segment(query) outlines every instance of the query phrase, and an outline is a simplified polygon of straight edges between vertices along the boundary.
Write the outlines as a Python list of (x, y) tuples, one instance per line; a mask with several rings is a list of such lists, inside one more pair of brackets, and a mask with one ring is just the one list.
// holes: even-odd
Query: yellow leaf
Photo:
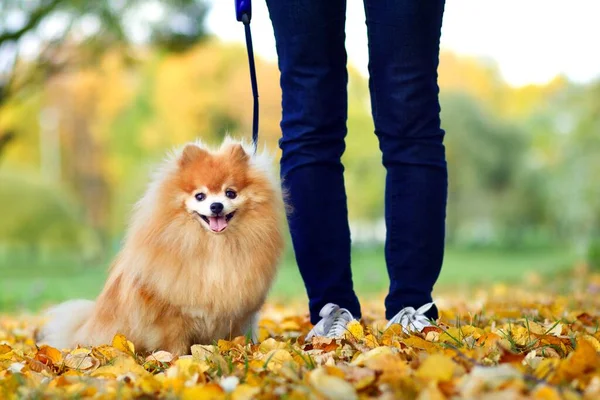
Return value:
[(85, 374), (81, 371), (71, 369), (66, 371), (60, 376), (66, 377), (69, 376), (82, 376)]
[(191, 348), (192, 355), (195, 360), (200, 361), (204, 361), (209, 358), (214, 354), (218, 353), (218, 348), (213, 345), (192, 345)]
[[(469, 375), (464, 376), (460, 385), (461, 398), (474, 399), (480, 398), (483, 391), (498, 391), (501, 387), (505, 388), (509, 385), (518, 385), (520, 390), (524, 385), (520, 371), (510, 364), (501, 364), (496, 366), (476, 366), (470, 371)], [(502, 396), (497, 397), (503, 399), (508, 397)], [(514, 398), (514, 396), (507, 398)]]
[(600, 342), (594, 337), (589, 335), (585, 335), (581, 338), (587, 341), (593, 346), (596, 351), (596, 352), (600, 352)]
[(558, 392), (553, 388), (546, 385), (542, 385), (537, 387), (531, 394), (532, 398), (536, 400), (561, 400), (562, 398)]
[(258, 336), (259, 342), (262, 342), (268, 338), (272, 335), (276, 335), (280, 330), (279, 324), (272, 320), (268, 319), (262, 319), (259, 323)]
[(91, 354), (91, 350), (87, 348), (78, 348), (73, 350), (69, 353), (72, 355), (76, 355), (78, 356), (85, 355), (89, 355)]
[(250, 373), (246, 376), (245, 380), (247, 385), (259, 387), (263, 384), (263, 380), (260, 376), (255, 373)]
[(138, 377), (141, 377), (150, 375), (144, 368), (135, 362), (132, 358), (125, 356), (119, 356), (111, 362), (111, 364), (100, 367), (90, 374), (92, 376), (98, 376), (112, 378), (116, 378), (122, 375), (130, 373)]
[(550, 380), (554, 375), (560, 363), (560, 360), (555, 358), (543, 358), (539, 363), (535, 369), (534, 374), (537, 378), (541, 379)]
[(334, 400), (350, 400), (358, 398), (354, 386), (340, 377), (332, 376), (328, 375), (324, 367), (320, 367), (310, 372), (309, 379), (310, 385), (327, 398)]
[(287, 321), (283, 321), (280, 325), (280, 329), (283, 331), (299, 331), (301, 328), (297, 321), (293, 320), (285, 320)]
[(521, 310), (515, 309), (498, 309), (494, 311), (494, 315), (496, 318), (500, 318), (513, 319), (521, 317), (522, 313)]
[(362, 362), (366, 368), (379, 372), (381, 374), (378, 379), (378, 382), (385, 383), (391, 383), (396, 382), (411, 373), (411, 370), (407, 363), (397, 355), (390, 352), (384, 352), (375, 356), (369, 357)]
[(97, 359), (91, 356), (91, 350), (83, 348), (74, 350), (70, 353), (64, 358), (64, 365), (69, 368), (77, 370), (90, 370), (98, 366), (100, 363)]
[(280, 369), (283, 363), (293, 361), (293, 359), (289, 352), (282, 349), (276, 349), (278, 350), (273, 350), (266, 355), (265, 358), (266, 368), (272, 371), (276, 371)]
[(164, 351), (158, 351), (153, 353), (146, 357), (146, 361), (157, 361), (165, 363), (169, 363), (174, 360), (174, 356), (170, 352)]
[(177, 359), (174, 364), (165, 373), (167, 377), (172, 378), (179, 377), (183, 377), (187, 379), (196, 374), (202, 374), (211, 368), (205, 360), (198, 360), (194, 358), (188, 356), (184, 356)]
[(12, 358), (13, 354), (12, 348), (9, 346), (5, 344), (0, 344), (0, 361), (6, 360), (10, 360)]
[(249, 369), (255, 371), (259, 371), (263, 369), (264, 363), (263, 361), (255, 359), (252, 359), (248, 364)]
[(389, 328), (385, 330), (381, 338), (381, 342), (383, 345), (390, 346), (392, 345), (393, 341), (404, 335), (403, 334), (402, 327), (398, 324), (394, 324), (389, 327)]
[(420, 394), (417, 400), (445, 400), (446, 396), (441, 392), (438, 386), (435, 382), (431, 381)]
[(440, 333), (439, 341), (447, 343), (452, 343), (456, 344), (458, 340), (461, 344), (464, 338), (472, 336), (476, 339), (480, 337), (482, 333), (481, 329), (479, 329), (469, 325), (463, 326), (450, 328)]
[(510, 331), (510, 336), (515, 343), (522, 346), (528, 345), (532, 340), (532, 333), (526, 328), (522, 326), (516, 325), (512, 325)]
[(120, 334), (116, 334), (113, 339), (112, 342), (112, 346), (117, 349), (126, 353), (133, 354), (131, 355), (135, 354), (135, 349), (133, 343), (127, 339), (124, 335)]
[(48, 387), (51, 388), (66, 386), (71, 384), (71, 381), (67, 377), (71, 375), (64, 374), (62, 375), (57, 377), (53, 379), (48, 383)]
[(218, 369), (223, 372), (233, 372), (231, 371), (230, 370), (230, 363), (220, 354), (214, 354), (208, 361), (210, 365)]
[(349, 366), (344, 366), (343, 369), (344, 374), (343, 378), (352, 383), (357, 390), (361, 390), (366, 388), (375, 382), (376, 374), (374, 369), (357, 367)]
[(269, 338), (260, 344), (258, 349), (260, 353), (266, 354), (273, 350), (278, 349), (285, 349), (287, 346), (287, 344), (283, 342), (279, 342), (272, 338)]
[(369, 360), (374, 359), (383, 355), (394, 354), (391, 348), (386, 346), (382, 346), (373, 349), (365, 353), (359, 353), (353, 361), (352, 359), (351, 365), (362, 366)]
[(92, 355), (97, 358), (103, 363), (109, 362), (113, 359), (121, 355), (121, 352), (111, 346), (107, 345), (102, 345), (92, 349)]
[(456, 369), (456, 364), (449, 357), (439, 354), (433, 354), (428, 356), (420, 366), (416, 372), (416, 376), (417, 376), (423, 379), (437, 381), (448, 381), (452, 379)]
[(136, 382), (136, 386), (140, 388), (143, 393), (150, 394), (154, 394), (159, 392), (162, 388), (162, 384), (158, 381), (152, 376), (148, 375), (143, 377)]
[(239, 384), (236, 388), (231, 394), (232, 400), (251, 400), (260, 392), (260, 388), (258, 387), (251, 386), (247, 384)]
[(220, 339), (219, 339), (217, 343), (217, 346), (220, 352), (226, 352), (230, 350), (233, 346), (233, 344), (232, 342)]
[(344, 379), (345, 379), (345, 375), (343, 371), (339, 368), (335, 366), (325, 366), (323, 367), (327, 375), (334, 376)]
[(264, 327), (260, 326), (258, 329), (258, 341), (261, 342), (269, 338), (270, 334), (268, 330)]
[(79, 382), (66, 387), (66, 393), (71, 396), (80, 398), (85, 397), (91, 397), (95, 395), (97, 391), (95, 387), (87, 385), (82, 382)]
[(538, 335), (542, 335), (546, 334), (547, 329), (543, 326), (533, 321), (527, 321), (526, 324), (527, 327), (531, 333), (534, 333)]
[(184, 389), (182, 393), (182, 399), (185, 400), (218, 400), (223, 399), (227, 396), (220, 386), (216, 384), (207, 384), (202, 386), (196, 386)]
[(436, 353), (439, 351), (439, 347), (434, 344), (423, 339), (417, 336), (411, 336), (402, 340), (403, 343), (410, 347), (422, 349), (429, 353)]
[(374, 335), (370, 334), (369, 334), (365, 336), (364, 341), (365, 345), (372, 349), (379, 346), (379, 344), (377, 340)]
[(349, 336), (359, 340), (363, 339), (365, 335), (364, 330), (362, 326), (358, 320), (353, 320), (347, 324), (346, 329), (345, 336)]

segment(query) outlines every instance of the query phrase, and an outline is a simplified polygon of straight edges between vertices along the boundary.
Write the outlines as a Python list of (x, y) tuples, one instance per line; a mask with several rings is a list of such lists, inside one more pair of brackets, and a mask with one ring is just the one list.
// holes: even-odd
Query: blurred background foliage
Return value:
[[(152, 1), (0, 0), (0, 149), (0, 270), (4, 278), (0, 307), (39, 304), (27, 302), (46, 290), (54, 293), (52, 299), (92, 293), (100, 287), (107, 262), (118, 249), (130, 207), (144, 190), (151, 166), (174, 146), (198, 137), (217, 144), (227, 132), (243, 137), (250, 136), (252, 105), (245, 48), (210, 37), (202, 24), (210, 6), (201, 0)], [(497, 258), (537, 250), (545, 256), (541, 262), (528, 261), (533, 270), (578, 261), (600, 266), (600, 80), (578, 85), (559, 75), (548, 84), (513, 87), (505, 83), (493, 62), (441, 52), (439, 79), (450, 179), (447, 230), (449, 277), (485, 270), (490, 260), (476, 256), (486, 248)], [(365, 271), (382, 262), (384, 172), (371, 118), (367, 79), (350, 66), (348, 136), (344, 158), (356, 257), (357, 284), (380, 290), (386, 288), (384, 268), (375, 279)], [(276, 64), (257, 59), (261, 107), (261, 141), (278, 153), (280, 106), (279, 74)], [(278, 287), (288, 290), (287, 275), (295, 277), (292, 292), (302, 293), (290, 253)], [(154, 7), (160, 20), (144, 19), (139, 7)], [(523, 265), (513, 259), (510, 263), (522, 272)], [(469, 258), (479, 263), (471, 268)], [(92, 282), (88, 293), (84, 282)]]

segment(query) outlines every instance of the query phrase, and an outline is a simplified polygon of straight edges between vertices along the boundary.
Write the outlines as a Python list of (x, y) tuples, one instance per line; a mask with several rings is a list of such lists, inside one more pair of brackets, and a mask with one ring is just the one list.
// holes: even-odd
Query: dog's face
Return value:
[(243, 218), (244, 212), (252, 201), (252, 181), (249, 177), (249, 157), (240, 144), (232, 144), (225, 147), (216, 153), (212, 153), (195, 145), (187, 145), (179, 159), (180, 179), (180, 186), (185, 192), (183, 199), (184, 208), (205, 229), (214, 234), (222, 234), (239, 219)]

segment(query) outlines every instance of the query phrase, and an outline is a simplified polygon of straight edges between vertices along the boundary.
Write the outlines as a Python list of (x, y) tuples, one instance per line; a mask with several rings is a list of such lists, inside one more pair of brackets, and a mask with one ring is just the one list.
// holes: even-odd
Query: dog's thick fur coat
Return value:
[[(254, 155), (240, 143), (227, 139), (219, 149), (212, 151), (197, 143), (188, 144), (168, 159), (159, 170), (143, 197), (136, 205), (122, 249), (112, 264), (107, 282), (96, 301), (81, 300), (69, 301), (48, 311), (49, 321), (38, 333), (39, 341), (61, 349), (110, 343), (115, 333), (122, 333), (135, 344), (136, 351), (148, 352), (160, 349), (177, 354), (189, 354), (191, 344), (209, 344), (220, 338), (229, 338), (245, 334), (251, 328), (272, 283), (283, 247), (282, 229), (283, 203), (278, 185), (272, 174), (272, 165), (265, 152)], [(206, 219), (189, 207), (199, 190), (217, 195), (230, 187), (236, 188), (237, 197), (230, 206), (236, 209), (224, 232), (212, 232)]]

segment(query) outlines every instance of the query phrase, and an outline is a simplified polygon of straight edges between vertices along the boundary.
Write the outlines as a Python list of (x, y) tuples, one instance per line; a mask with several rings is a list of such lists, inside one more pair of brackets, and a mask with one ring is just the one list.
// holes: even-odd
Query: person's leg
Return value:
[[(387, 231), (385, 254), (390, 281), (389, 293), (385, 302), (388, 320), (406, 306), (417, 308), (432, 301), (431, 292), (440, 272), (443, 258), (447, 191), (447, 171), (443, 141), (444, 133), (440, 126), (437, 75), (440, 38), (444, 0), (403, 0), (389, 1), (365, 0), (369, 42), (369, 54), (370, 88), (375, 131), (378, 137), (386, 171), (385, 216)], [(425, 314), (431, 318), (437, 318), (438, 310), (434, 307)]]
[(266, 0), (275, 34), (281, 77), (283, 115), (281, 125), (283, 136), (279, 144), (282, 150), (281, 173), (283, 186), (288, 195), (291, 210), (288, 220), (297, 262), (307, 290), (312, 324), (320, 320), (319, 311), (328, 303), (334, 303), (349, 310), (355, 317), (360, 317), (360, 306), (353, 289), (350, 261), (350, 236), (341, 157), (345, 147), (347, 108), (347, 81), (345, 41), (345, 0)]

